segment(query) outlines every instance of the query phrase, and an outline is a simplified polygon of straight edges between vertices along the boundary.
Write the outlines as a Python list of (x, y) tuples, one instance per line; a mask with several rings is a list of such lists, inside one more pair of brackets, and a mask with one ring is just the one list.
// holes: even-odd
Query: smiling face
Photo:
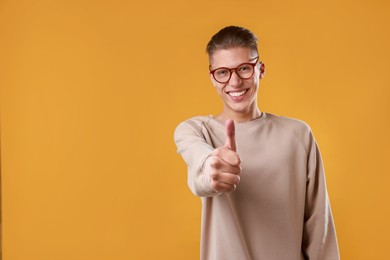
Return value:
[[(263, 74), (260, 70), (261, 65), (257, 64), (254, 69), (253, 76), (248, 79), (242, 79), (237, 75), (236, 71), (233, 72), (230, 79), (227, 83), (218, 83), (210, 73), (210, 77), (220, 96), (224, 104), (223, 112), (216, 118), (221, 120), (232, 119), (238, 122), (242, 122), (249, 121), (259, 116), (260, 112), (257, 106), (257, 94), (259, 86), (259, 80)], [(249, 48), (237, 47), (234, 48), (226, 49), (220, 49), (215, 51), (210, 58), (211, 70), (222, 67), (231, 68), (235, 68), (243, 63), (254, 63), (258, 54)]]

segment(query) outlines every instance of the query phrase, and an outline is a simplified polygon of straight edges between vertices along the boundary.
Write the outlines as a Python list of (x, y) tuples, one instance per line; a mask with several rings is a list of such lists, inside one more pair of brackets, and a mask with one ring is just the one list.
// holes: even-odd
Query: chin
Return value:
[(251, 111), (255, 106), (253, 100), (248, 100), (238, 103), (232, 103), (230, 102), (227, 104), (230, 109), (236, 112), (242, 112), (240, 113)]
[(228, 106), (231, 111), (235, 113), (239, 113), (243, 114), (248, 113), (253, 109), (250, 108), (252, 107), (247, 105), (241, 106), (234, 105), (232, 106)]

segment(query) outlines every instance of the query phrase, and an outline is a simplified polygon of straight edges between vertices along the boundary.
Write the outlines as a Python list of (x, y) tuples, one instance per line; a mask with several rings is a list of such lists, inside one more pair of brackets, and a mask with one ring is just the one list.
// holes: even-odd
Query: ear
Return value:
[(214, 79), (213, 75), (209, 72), (209, 76), (213, 86), (215, 87), (219, 86), (217, 85), (221, 83), (219, 83)]
[(262, 79), (265, 75), (265, 65), (262, 61), (260, 64), (260, 73), (259, 78)]
[(211, 81), (214, 86), (215, 86), (215, 82), (216, 83), (214, 78), (213, 77), (213, 76), (210, 72), (209, 75)]

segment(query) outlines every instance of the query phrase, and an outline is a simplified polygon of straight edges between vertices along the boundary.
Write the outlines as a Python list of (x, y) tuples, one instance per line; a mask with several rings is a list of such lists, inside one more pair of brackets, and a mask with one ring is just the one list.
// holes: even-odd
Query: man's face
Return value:
[[(260, 73), (259, 65), (255, 66), (253, 76), (247, 79), (242, 79), (238, 76), (236, 71), (232, 72), (230, 80), (226, 83), (218, 83), (210, 72), (210, 77), (218, 93), (221, 97), (224, 104), (224, 109), (223, 114), (226, 116), (231, 116), (239, 114), (244, 115), (252, 114), (257, 108), (257, 93), (259, 85)], [(244, 63), (254, 63), (257, 56), (255, 52), (247, 48), (237, 47), (236, 48), (216, 50), (210, 58), (211, 71), (221, 67), (234, 68)]]

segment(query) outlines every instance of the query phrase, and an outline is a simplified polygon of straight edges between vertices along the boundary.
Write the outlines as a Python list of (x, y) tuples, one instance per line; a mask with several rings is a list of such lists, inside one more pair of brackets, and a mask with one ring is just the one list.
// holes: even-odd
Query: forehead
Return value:
[(222, 49), (216, 50), (210, 57), (210, 64), (212, 68), (225, 67), (234, 67), (239, 65), (242, 63), (248, 62), (252, 59), (256, 57), (256, 56), (252, 50), (248, 48), (238, 47), (234, 47), (236, 48)]

